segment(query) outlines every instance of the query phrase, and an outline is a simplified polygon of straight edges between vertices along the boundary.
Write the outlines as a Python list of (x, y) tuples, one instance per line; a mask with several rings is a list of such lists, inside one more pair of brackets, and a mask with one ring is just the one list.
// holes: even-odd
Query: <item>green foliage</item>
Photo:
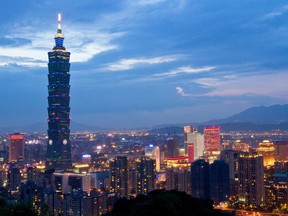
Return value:
[(24, 216), (22, 215), (31, 216), (37, 216), (37, 214), (35, 210), (34, 210), (32, 206), (26, 204), (20, 203), (13, 205), (15, 204), (8, 204), (4, 201), (5, 203), (2, 202), (4, 200), (2, 200), (0, 205), (0, 216)]
[(173, 191), (155, 190), (147, 194), (146, 196), (142, 195), (138, 196), (134, 199), (129, 199), (123, 198), (117, 201), (110, 215), (113, 216), (163, 216), (161, 215), (170, 216), (230, 216), (235, 214), (213, 209), (213, 201), (209, 200), (193, 198), (185, 192)]

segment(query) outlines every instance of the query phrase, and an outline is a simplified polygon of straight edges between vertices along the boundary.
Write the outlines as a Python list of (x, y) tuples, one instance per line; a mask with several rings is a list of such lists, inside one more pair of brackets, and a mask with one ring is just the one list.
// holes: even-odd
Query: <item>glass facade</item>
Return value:
[(46, 170), (52, 170), (50, 169), (61, 170), (66, 170), (70, 169), (72, 165), (71, 158), (71, 147), (69, 138), (70, 134), (70, 128), (69, 130), (70, 120), (70, 106), (69, 108), (70, 97), (69, 93), (70, 89), (70, 72), (69, 74), (70, 66), (70, 52), (67, 52), (63, 45), (64, 39), (60, 25), (60, 20), (59, 20), (57, 32), (55, 36), (55, 45), (52, 51), (48, 52), (49, 61), (48, 66), (49, 73), (48, 78), (49, 85), (48, 86), (48, 137), (46, 161)]

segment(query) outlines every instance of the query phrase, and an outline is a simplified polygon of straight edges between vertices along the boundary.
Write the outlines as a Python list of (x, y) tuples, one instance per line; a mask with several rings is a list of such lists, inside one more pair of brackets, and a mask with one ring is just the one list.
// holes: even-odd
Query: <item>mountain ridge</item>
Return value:
[[(177, 131), (181, 129), (176, 129), (177, 127), (181, 128), (185, 125), (194, 125), (200, 128), (210, 125), (221, 125), (223, 129), (228, 130), (257, 130), (258, 127), (260, 131), (261, 130), (272, 130), (270, 129), (288, 130), (288, 104), (281, 105), (278, 104), (270, 106), (255, 106), (247, 109), (239, 113), (233, 115), (226, 118), (213, 120), (202, 122), (194, 122), (167, 124), (160, 125), (156, 125), (152, 127), (137, 127), (138, 130), (150, 130), (159, 130), (169, 128), (166, 132)], [(46, 132), (48, 127), (46, 122), (37, 123), (25, 126), (5, 127), (0, 127), (0, 132), (5, 132), (10, 133), (22, 131), (20, 132)], [(72, 121), (71, 124), (71, 131), (104, 131), (115, 130), (115, 128), (104, 128), (97, 126), (87, 125), (80, 123)], [(125, 129), (128, 130), (136, 130), (136, 128)]]

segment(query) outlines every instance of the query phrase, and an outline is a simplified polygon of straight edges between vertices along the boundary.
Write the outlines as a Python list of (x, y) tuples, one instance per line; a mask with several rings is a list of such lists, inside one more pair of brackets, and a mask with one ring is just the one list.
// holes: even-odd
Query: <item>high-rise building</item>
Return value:
[(164, 142), (164, 150), (165, 158), (176, 157), (179, 155), (179, 141), (171, 137), (167, 138), (166, 139)]
[(240, 155), (244, 153), (245, 152), (234, 150), (225, 150), (221, 152), (220, 157), (222, 159), (228, 164), (229, 168), (229, 175), (230, 191), (230, 195), (233, 196), (237, 196), (238, 192), (238, 180), (239, 182), (238, 173), (238, 159)]
[(129, 195), (136, 195), (137, 183), (137, 176), (136, 169), (135, 167), (131, 167), (128, 172), (128, 191)]
[(160, 150), (159, 146), (155, 146), (151, 144), (147, 147), (145, 147), (145, 156), (150, 157), (150, 158), (155, 160), (156, 162), (156, 171), (160, 171)]
[(136, 168), (137, 190), (137, 194), (142, 194), (146, 195), (149, 192), (155, 189), (156, 169), (155, 171), (156, 165), (155, 166), (156, 161), (153, 159), (151, 159), (147, 157), (141, 157), (139, 161), (137, 163)]
[(24, 135), (22, 134), (17, 133), (13, 134), (10, 134), (9, 137), (9, 162), (13, 162), (22, 161), (24, 160), (24, 144), (23, 139), (24, 141)]
[(54, 178), (54, 182), (56, 189), (57, 192), (63, 192), (61, 193), (66, 194), (70, 193), (75, 190), (78, 191), (90, 192), (91, 188), (91, 178), (90, 174), (86, 174), (66, 173), (55, 173), (53, 174)]
[(192, 144), (194, 142), (191, 142), (191, 135), (193, 132), (197, 132), (197, 128), (193, 126), (184, 126), (184, 145), (185, 151), (187, 154), (188, 148), (188, 144)]
[(127, 157), (123, 156), (117, 156), (117, 157), (111, 160), (109, 164), (109, 170), (110, 188), (110, 192), (117, 193), (122, 197), (127, 197), (128, 195), (128, 166)]
[(21, 182), (21, 176), (20, 169), (19, 169), (15, 167), (10, 167), (8, 171), (7, 180), (8, 180), (7, 184), (8, 182), (8, 187), (6, 187), (10, 190), (18, 190), (16, 189), (20, 186)]
[(166, 173), (165, 171), (166, 177), (166, 190), (174, 190), (183, 191), (189, 194), (191, 193), (191, 189), (190, 187), (191, 183), (191, 179), (190, 170), (185, 168), (184, 169), (180, 168), (166, 168)]
[(90, 172), (91, 178), (91, 188), (94, 189), (98, 189), (105, 190), (107, 187), (109, 180), (109, 171), (105, 171), (107, 170), (104, 171)]
[(217, 203), (228, 201), (228, 199), (230, 195), (230, 191), (229, 172), (229, 165), (223, 160), (215, 160), (210, 166), (210, 199)]
[(287, 188), (288, 182), (288, 161), (276, 161), (274, 165), (274, 176), (273, 181), (274, 191), (275, 203), (278, 208), (280, 208), (286, 205), (287, 205), (288, 197), (288, 186)]
[[(196, 127), (190, 126), (185, 126), (184, 129), (184, 144), (185, 150), (189, 157), (189, 145), (190, 147), (190, 154), (191, 152), (191, 145), (193, 145), (193, 147), (194, 157), (193, 155), (194, 160), (201, 159), (199, 158), (203, 156), (204, 146), (204, 136), (198, 132)], [(190, 155), (191, 157), (192, 159), (192, 155)]]
[(49, 60), (48, 67), (49, 71), (48, 78), (49, 82), (48, 89), (49, 96), (48, 97), (48, 140), (46, 158), (46, 170), (54, 169), (57, 170), (66, 170), (70, 169), (72, 165), (71, 158), (71, 149), (69, 137), (70, 133), (69, 124), (70, 126), (70, 106), (69, 108), (70, 97), (69, 93), (70, 89), (69, 80), (70, 82), (70, 72), (69, 74), (70, 66), (69, 60), (70, 58), (70, 52), (67, 51), (63, 45), (64, 39), (64, 35), (62, 34), (61, 23), (61, 16), (59, 13), (58, 18), (58, 27), (57, 32), (55, 36), (55, 45), (52, 51), (48, 52)]
[(205, 127), (204, 130), (204, 146), (205, 144), (204, 151), (204, 158), (210, 163), (211, 163), (219, 157), (221, 148), (220, 135), (220, 126), (212, 126), (210, 127)]
[(278, 161), (288, 161), (288, 141), (275, 141), (273, 142), (274, 144), (275, 150), (274, 154), (275, 152), (275, 160)]
[(195, 160), (194, 155), (194, 144), (192, 143), (193, 144), (189, 144), (187, 145), (188, 159), (189, 164), (190, 163), (194, 162), (194, 158)]
[(259, 145), (257, 149), (258, 154), (263, 156), (263, 162), (265, 167), (268, 166), (273, 166), (275, 161), (275, 156), (274, 154), (275, 150), (273, 142), (271, 142), (268, 140), (264, 140), (263, 142), (259, 143)]
[(191, 164), (191, 196), (194, 197), (201, 198), (205, 198), (209, 199), (210, 198), (210, 194), (209, 175), (209, 163), (202, 159), (199, 159), (197, 160)]
[(239, 203), (243, 203), (244, 205), (249, 206), (256, 207), (262, 205), (264, 202), (265, 193), (264, 188), (264, 172), (263, 157), (258, 155), (244, 155), (244, 154), (239, 156), (238, 161), (238, 175), (239, 179), (238, 186), (238, 199)]

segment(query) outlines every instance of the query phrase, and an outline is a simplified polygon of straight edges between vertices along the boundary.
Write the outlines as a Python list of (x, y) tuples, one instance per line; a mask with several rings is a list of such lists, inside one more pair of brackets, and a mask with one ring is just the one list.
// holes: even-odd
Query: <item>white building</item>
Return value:
[(64, 194), (66, 194), (70, 193), (74, 190), (81, 190), (89, 193), (91, 189), (91, 178), (90, 174), (85, 174), (65, 173), (55, 173), (53, 174), (54, 178), (54, 182), (56, 187), (56, 191), (61, 192)]
[(156, 160), (156, 171), (160, 171), (160, 150), (159, 146), (154, 146), (151, 144), (147, 147), (145, 147), (145, 156), (150, 157), (152, 159)]

